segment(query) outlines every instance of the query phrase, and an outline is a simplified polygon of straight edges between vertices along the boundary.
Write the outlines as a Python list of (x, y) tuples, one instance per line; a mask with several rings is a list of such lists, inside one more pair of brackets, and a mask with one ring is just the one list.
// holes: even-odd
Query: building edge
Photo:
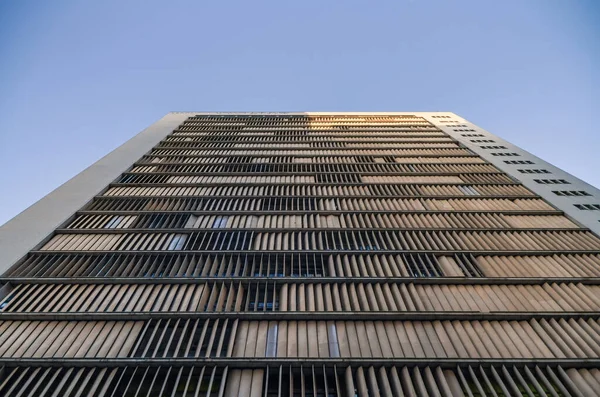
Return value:
[(189, 115), (173, 112), (166, 115), (60, 186), (29, 207), (0, 227), (0, 274), (3, 274), (31, 250), (35, 248), (57, 229), (71, 218), (75, 212), (81, 208), (104, 189), (124, 172), (131, 167), (133, 163), (150, 150), (184, 121)]

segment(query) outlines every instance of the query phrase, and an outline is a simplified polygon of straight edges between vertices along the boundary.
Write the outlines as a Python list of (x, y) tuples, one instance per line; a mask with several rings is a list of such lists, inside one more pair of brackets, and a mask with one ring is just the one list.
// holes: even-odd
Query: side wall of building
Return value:
[[(453, 113), (439, 113), (422, 113), (423, 117), (459, 142), (520, 182), (529, 189), (563, 212), (573, 220), (593, 231), (596, 235), (600, 235), (600, 211), (596, 210), (580, 209), (575, 205), (600, 205), (600, 190), (509, 142), (483, 129)], [(586, 192), (589, 196), (575, 196), (557, 195), (554, 191), (579, 192)]]

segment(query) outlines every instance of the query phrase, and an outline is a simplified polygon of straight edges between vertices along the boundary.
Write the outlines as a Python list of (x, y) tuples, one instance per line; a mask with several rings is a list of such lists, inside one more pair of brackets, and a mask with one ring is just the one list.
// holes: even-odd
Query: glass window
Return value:
[(275, 322), (270, 322), (269, 327), (267, 335), (266, 352), (265, 357), (276, 357), (277, 351), (278, 324)]
[(124, 217), (125, 216), (114, 216), (105, 224), (104, 228), (117, 228), (119, 224), (123, 221)]
[(468, 185), (459, 185), (458, 188), (466, 195), (480, 195), (478, 191), (472, 186)]
[(228, 216), (217, 216), (212, 226), (214, 228), (225, 228), (227, 225), (228, 220)]
[(340, 357), (339, 345), (337, 335), (337, 331), (335, 323), (331, 322), (328, 322), (327, 329), (328, 332), (329, 350), (330, 357)]
[(185, 243), (187, 239), (187, 235), (183, 234), (177, 234), (173, 236), (172, 240), (171, 240), (167, 249), (170, 250), (182, 250)]

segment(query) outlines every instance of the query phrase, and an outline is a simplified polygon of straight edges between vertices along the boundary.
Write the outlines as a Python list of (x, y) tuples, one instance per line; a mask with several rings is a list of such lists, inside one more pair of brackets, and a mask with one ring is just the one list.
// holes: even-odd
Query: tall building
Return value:
[(0, 396), (460, 396), (590, 396), (600, 394), (600, 191), (452, 113), (170, 113), (0, 228)]

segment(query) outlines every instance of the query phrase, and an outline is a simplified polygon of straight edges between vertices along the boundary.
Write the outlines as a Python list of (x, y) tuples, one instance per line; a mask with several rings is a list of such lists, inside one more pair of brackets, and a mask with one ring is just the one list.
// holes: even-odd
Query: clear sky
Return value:
[(285, 1), (154, 1), (150, 0), (54, 1), (5, 0), (0, 2), (0, 225), (170, 111), (452, 111), (600, 188), (600, 2), (596, 0), (495, 0)]

